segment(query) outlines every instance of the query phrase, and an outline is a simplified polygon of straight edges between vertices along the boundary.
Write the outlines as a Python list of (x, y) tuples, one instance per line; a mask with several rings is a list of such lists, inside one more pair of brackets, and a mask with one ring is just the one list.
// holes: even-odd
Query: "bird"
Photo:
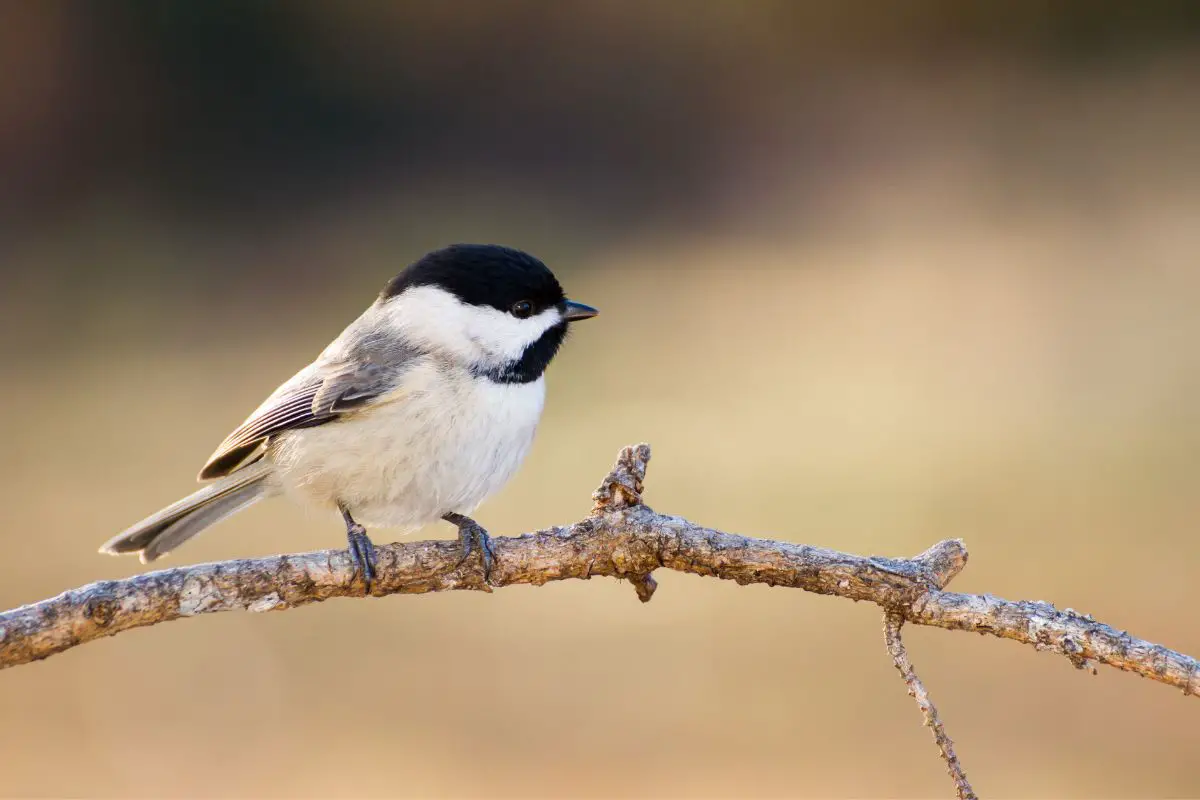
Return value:
[(368, 593), (376, 577), (375, 551), (366, 526), (412, 531), (443, 519), (457, 527), (463, 561), (478, 547), (486, 581), (494, 560), (487, 532), (468, 515), (513, 478), (530, 450), (544, 408), (545, 371), (567, 337), (571, 324), (597, 316), (597, 308), (568, 299), (552, 271), (540, 259), (520, 250), (494, 244), (453, 244), (425, 254), (388, 281), (375, 300), (312, 361), (280, 386), (220, 443), (198, 474), (206, 486), (138, 522), (100, 546), (101, 554), (139, 554), (142, 564), (153, 562), (209, 527), (265, 499), (280, 496), (342, 517), (352, 562)]

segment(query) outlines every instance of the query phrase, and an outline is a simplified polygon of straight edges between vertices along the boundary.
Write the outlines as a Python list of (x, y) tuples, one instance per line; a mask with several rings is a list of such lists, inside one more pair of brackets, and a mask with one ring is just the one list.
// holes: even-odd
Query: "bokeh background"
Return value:
[[(727, 2), (321, 2), (0, 0), (0, 502), (0, 606), (9, 607), (143, 568), (94, 552), (115, 531), (187, 492), (204, 457), (268, 392), (321, 349), (396, 271), (427, 250), (454, 241), (498, 241), (534, 251), (603, 316), (578, 330), (550, 372), (548, 413), (524, 472), (478, 515), (495, 534), (577, 520), (620, 445), (648, 439), (656, 448), (646, 495), (654, 507), (728, 530), (875, 554), (910, 556), (943, 537), (965, 537), (973, 560), (954, 588), (1071, 606), (1167, 646), (1199, 653), (1200, 385), (1200, 6), (1185, 3)], [(268, 616), (221, 614), (129, 633), (0, 675), (0, 793), (6, 796), (259, 797), (923, 797), (949, 794), (942, 765), (885, 653), (876, 609), (799, 593), (663, 573), (655, 601), (643, 607), (628, 586), (605, 580), (471, 594), (342, 601)], [(1108, 670), (1094, 678), (1012, 642), (914, 629), (905, 634), (977, 789), (991, 797), (1200, 796), (1200, 711), (1176, 691)], [(166, 560), (166, 565), (341, 545), (341, 523), (273, 502), (229, 521)]]

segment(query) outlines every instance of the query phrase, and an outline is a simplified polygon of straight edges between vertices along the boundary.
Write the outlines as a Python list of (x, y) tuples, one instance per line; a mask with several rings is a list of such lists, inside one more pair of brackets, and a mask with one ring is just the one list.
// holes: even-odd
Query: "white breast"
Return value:
[(362, 412), (331, 424), (289, 432), (273, 441), (268, 454), (277, 464), (280, 483), (289, 494), (331, 510), (344, 503), (354, 518), (367, 527), (399, 527), (411, 530), (434, 521), (451, 512), (468, 514), (511, 479), (529, 451), (544, 404), (544, 379), (524, 384), (499, 384), (452, 369), (431, 359), (415, 367), (406, 375), (404, 391), (383, 399)]

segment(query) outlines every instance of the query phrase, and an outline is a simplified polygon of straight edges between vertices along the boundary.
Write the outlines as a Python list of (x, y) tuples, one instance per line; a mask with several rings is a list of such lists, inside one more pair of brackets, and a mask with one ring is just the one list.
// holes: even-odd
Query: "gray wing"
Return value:
[(239, 467), (264, 444), (269, 437), (290, 430), (320, 425), (332, 422), (366, 405), (393, 387), (401, 364), (386, 366), (375, 361), (348, 360), (315, 365), (302, 371), (279, 388), (241, 425), (220, 444), (199, 474), (200, 481), (228, 475)]

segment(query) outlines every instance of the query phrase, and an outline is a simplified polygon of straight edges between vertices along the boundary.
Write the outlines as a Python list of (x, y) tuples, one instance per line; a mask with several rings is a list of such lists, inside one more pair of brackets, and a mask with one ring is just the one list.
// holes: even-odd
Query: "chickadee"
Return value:
[(154, 561), (213, 524), (262, 500), (279, 494), (342, 514), (352, 557), (369, 591), (375, 572), (373, 545), (363, 525), (413, 530), (441, 518), (457, 526), (465, 559), (478, 544), (486, 574), (492, 563), (486, 532), (467, 516), (514, 475), (530, 449), (544, 405), (544, 371), (566, 337), (569, 323), (594, 317), (598, 310), (566, 299), (557, 279), (541, 261), (523, 252), (499, 246), (458, 244), (427, 254), (392, 279), (369, 308), (348, 327), (311, 363), (282, 385), (219, 445), (198, 476), (211, 484), (130, 527), (100, 547), (103, 554), (139, 553), (142, 563)]

